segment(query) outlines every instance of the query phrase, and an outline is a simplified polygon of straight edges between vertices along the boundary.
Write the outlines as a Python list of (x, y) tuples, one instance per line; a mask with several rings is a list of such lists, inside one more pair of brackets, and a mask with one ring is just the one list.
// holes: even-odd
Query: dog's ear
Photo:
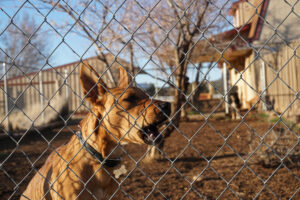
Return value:
[(86, 62), (85, 62), (81, 64), (80, 71), (80, 80), (81, 86), (83, 90), (83, 94), (85, 95), (87, 100), (91, 102), (89, 103), (95, 104), (99, 101), (106, 91), (105, 88), (107, 88), (104, 82), (100, 80), (100, 77), (96, 71)]
[(131, 82), (131, 79), (126, 70), (122, 67), (120, 67), (120, 80), (118, 86), (120, 88), (127, 88)]

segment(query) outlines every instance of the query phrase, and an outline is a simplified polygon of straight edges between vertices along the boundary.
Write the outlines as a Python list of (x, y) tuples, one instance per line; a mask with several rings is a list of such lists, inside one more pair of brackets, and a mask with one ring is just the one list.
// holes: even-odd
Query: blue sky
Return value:
[[(71, 31), (78, 27), (75, 26), (71, 29), (71, 27), (63, 27), (66, 22), (74, 24), (74, 20), (73, 20), (65, 14), (54, 12), (56, 11), (49, 12), (50, 7), (47, 8), (42, 6), (37, 0), (31, 0), (27, 2), (23, 0), (0, 0), (0, 6), (2, 10), (0, 10), (0, 34), (5, 29), (10, 22), (10, 18), (19, 19), (24, 17), (24, 12), (33, 17), (38, 25), (42, 24), (36, 34), (45, 34), (49, 43), (49, 52), (53, 52), (50, 58), (50, 62), (51, 66), (58, 66), (79, 60), (81, 56), (87, 58), (95, 55), (95, 48), (93, 48), (91, 41), (79, 36)], [(160, 87), (163, 83), (155, 80), (145, 75), (140, 75), (135, 79), (139, 83), (157, 83)], [(210, 80), (216, 80), (221, 78), (220, 70), (215, 66), (210, 72), (207, 77)], [(191, 68), (188, 72), (188, 76), (190, 77), (190, 82), (194, 81), (196, 69)], [(136, 61), (140, 64), (147, 62), (147, 58), (141, 58)], [(45, 17), (49, 24), (44, 22)], [(38, 11), (33, 7), (39, 7)], [(55, 30), (49, 25), (55, 26)], [(0, 36), (0, 48), (1, 46), (1, 34)], [(154, 68), (157, 66), (146, 66), (149, 67)], [(152, 74), (157, 74), (154, 70)], [(206, 69), (202, 72), (206, 73)], [(17, 19), (15, 23), (19, 22)], [(76, 0), (72, 1), (76, 3)], [(7, 17), (8, 14), (11, 17)], [(50, 55), (44, 55), (47, 57)]]

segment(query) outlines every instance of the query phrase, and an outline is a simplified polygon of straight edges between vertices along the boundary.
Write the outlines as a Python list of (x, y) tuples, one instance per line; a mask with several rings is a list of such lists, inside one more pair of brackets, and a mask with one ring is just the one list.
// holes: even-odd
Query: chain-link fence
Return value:
[(300, 60), (299, 53), (300, 25), (300, 0), (250, 0), (246, 1), (192, 0), (179, 1), (175, 0), (125, 0), (121, 1), (97, 0), (5, 0), (0, 2), (0, 64), (2, 62), (0, 100), (1, 125), (0, 140), (0, 199), (130, 199), (300, 199), (299, 156), (300, 104), (299, 100), (300, 82)]

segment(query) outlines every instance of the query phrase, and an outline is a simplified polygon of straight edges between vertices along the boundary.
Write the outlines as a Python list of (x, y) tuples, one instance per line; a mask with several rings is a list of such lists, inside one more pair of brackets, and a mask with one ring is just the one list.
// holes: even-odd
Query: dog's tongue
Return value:
[(150, 133), (149, 136), (153, 141), (156, 137), (154, 133)]
[(159, 133), (158, 132), (158, 131), (156, 127), (151, 127), (147, 129), (147, 133), (148, 139), (149, 139), (153, 141), (155, 140)]
[(145, 134), (146, 138), (145, 138), (148, 144), (150, 144), (154, 142), (155, 143), (159, 142), (162, 138), (162, 137), (159, 133), (159, 129), (158, 131), (157, 127), (151, 126), (152, 127), (148, 127), (145, 131)]

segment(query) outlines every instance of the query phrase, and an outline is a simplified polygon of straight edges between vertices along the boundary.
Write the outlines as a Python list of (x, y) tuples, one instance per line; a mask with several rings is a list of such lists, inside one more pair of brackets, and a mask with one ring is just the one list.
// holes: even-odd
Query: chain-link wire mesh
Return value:
[(32, 0), (4, 1), (0, 2), (0, 40), (1, 86), (0, 181), (0, 199), (130, 199), (300, 199), (300, 174), (299, 121), (300, 61), (299, 52), (300, 30), (298, 25), (300, 18), (300, 0), (252, 0), (246, 1), (190, 0), (183, 1), (169, 0), (138, 1), (134, 0), (115, 1), (97, 0)]

